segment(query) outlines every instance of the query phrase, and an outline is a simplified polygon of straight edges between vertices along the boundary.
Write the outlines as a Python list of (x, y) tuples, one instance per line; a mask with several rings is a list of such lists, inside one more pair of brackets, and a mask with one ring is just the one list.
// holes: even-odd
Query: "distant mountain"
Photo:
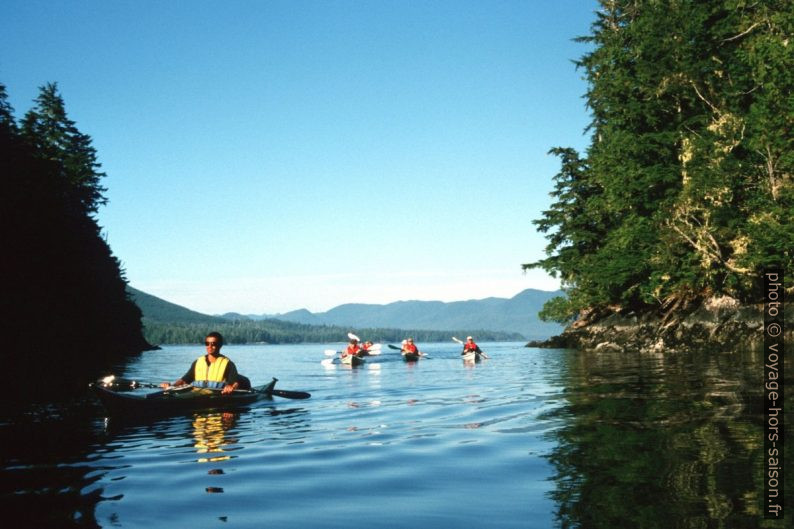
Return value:
[(193, 311), (184, 307), (180, 306), (131, 287), (127, 285), (127, 290), (131, 298), (142, 311), (144, 322), (171, 323), (183, 324), (187, 323), (212, 324), (227, 323), (226, 319), (222, 317), (212, 316)]
[[(250, 317), (235, 313), (228, 313), (222, 316), (211, 316), (194, 311), (156, 297), (128, 286), (129, 295), (143, 312), (144, 334), (150, 344), (173, 344), (200, 343), (209, 330), (216, 330), (222, 333), (228, 343), (333, 343), (347, 341), (347, 332), (354, 329), (374, 341), (397, 342), (410, 335), (422, 342), (448, 341), (451, 336), (466, 332), (451, 328), (421, 329), (416, 327), (402, 328), (366, 328), (360, 325), (352, 326), (337, 326), (323, 323), (315, 324), (263, 317)], [(475, 332), (482, 341), (521, 341), (520, 333), (492, 330), (479, 327), (465, 327), (470, 331)], [(292, 312), (292, 314), (310, 318), (312, 314), (305, 310)]]
[(305, 309), (274, 315), (248, 316), (253, 319), (272, 319), (312, 325), (333, 325), (346, 326), (354, 329), (369, 328), (392, 328), (434, 330), (449, 329), (483, 329), (519, 333), (527, 339), (544, 339), (562, 332), (563, 327), (555, 323), (541, 322), (537, 315), (545, 302), (554, 297), (562, 295), (562, 291), (546, 291), (527, 289), (511, 298), (496, 298), (451, 302), (429, 301), (399, 301), (384, 305), (372, 304), (345, 304), (321, 313), (313, 313)]

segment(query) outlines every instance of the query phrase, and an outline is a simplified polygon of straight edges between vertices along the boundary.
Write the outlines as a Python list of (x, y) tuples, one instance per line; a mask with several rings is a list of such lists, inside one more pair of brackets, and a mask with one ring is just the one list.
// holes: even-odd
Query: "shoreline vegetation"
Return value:
[(228, 344), (245, 344), (262, 343), (277, 344), (322, 343), (331, 344), (347, 340), (347, 333), (353, 330), (367, 339), (380, 342), (400, 342), (408, 336), (422, 342), (448, 342), (451, 336), (475, 334), (479, 340), (524, 342), (526, 337), (517, 332), (470, 329), (434, 330), (412, 327), (401, 328), (376, 326), (349, 327), (338, 324), (314, 324), (294, 322), (272, 318), (254, 319), (238, 314), (219, 316), (202, 314), (128, 286), (127, 292), (143, 313), (144, 336), (149, 343), (167, 345), (199, 343), (203, 340), (208, 328), (221, 332)]
[[(140, 308), (143, 314), (144, 336), (149, 343), (164, 345), (200, 344), (209, 328), (222, 333), (227, 344), (287, 344), (310, 343), (326, 344), (346, 342), (350, 328), (338, 325), (322, 325), (306, 324), (273, 319), (263, 319), (255, 320), (242, 316), (231, 317), (206, 315), (169, 302), (128, 286), (130, 297)], [(422, 342), (449, 342), (451, 336), (475, 333), (482, 341), (524, 341), (524, 337), (518, 333), (481, 330), (462, 331), (458, 330), (442, 331), (415, 329), (378, 328), (356, 328), (355, 332), (369, 340), (380, 342), (399, 342), (409, 335)]]
[(19, 121), (15, 118), (4, 85), (0, 83), (0, 172), (4, 196), (2, 229), (4, 248), (5, 281), (3, 300), (7, 310), (4, 355), (11, 372), (28, 375), (10, 379), (9, 399), (45, 401), (84, 392), (86, 381), (94, 380), (107, 366), (124, 360), (152, 347), (142, 335), (141, 312), (126, 293), (126, 281), (120, 261), (114, 256), (96, 220), (97, 210), (107, 202), (101, 181), (104, 176), (90, 137), (80, 131), (68, 115), (56, 84), (42, 86), (32, 108)]
[(548, 239), (545, 258), (523, 265), (525, 269), (540, 268), (560, 279), (565, 296), (548, 301), (540, 317), (569, 325), (562, 334), (541, 344), (589, 350), (665, 351), (758, 349), (763, 337), (761, 330), (764, 273), (794, 270), (794, 44), (791, 40), (794, 2), (761, 2), (737, 6), (728, 1), (676, 3), (620, 0), (602, 2), (589, 36), (578, 39), (592, 47), (576, 64), (589, 84), (585, 97), (591, 115), (589, 146), (582, 152), (560, 146), (549, 151), (561, 159), (550, 206), (534, 224)]

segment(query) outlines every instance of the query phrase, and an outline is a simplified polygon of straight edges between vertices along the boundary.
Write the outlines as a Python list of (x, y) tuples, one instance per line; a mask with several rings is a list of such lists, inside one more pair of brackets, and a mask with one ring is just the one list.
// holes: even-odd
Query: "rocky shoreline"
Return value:
[[(588, 351), (675, 353), (698, 350), (708, 352), (763, 351), (764, 336), (763, 304), (743, 305), (736, 299), (724, 296), (708, 299), (701, 303), (662, 311), (640, 313), (615, 310), (605, 312), (584, 314), (560, 334), (544, 341), (529, 342), (526, 347), (564, 348)], [(785, 314), (784, 341), (794, 343), (793, 321), (794, 311)]]

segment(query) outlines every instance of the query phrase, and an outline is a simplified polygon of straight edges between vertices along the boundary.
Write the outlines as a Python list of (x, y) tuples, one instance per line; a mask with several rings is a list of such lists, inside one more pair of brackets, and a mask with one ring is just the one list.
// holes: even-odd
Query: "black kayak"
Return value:
[(223, 395), (220, 390), (185, 386), (152, 392), (140, 391), (139, 388), (157, 387), (149, 384), (141, 384), (131, 381), (106, 377), (91, 385), (97, 395), (110, 414), (133, 415), (152, 415), (175, 414), (199, 410), (231, 410), (249, 406), (261, 400), (271, 400), (274, 395), (286, 398), (299, 399), (310, 398), (310, 393), (274, 389), (277, 379), (273, 378), (269, 384), (246, 390), (236, 390), (229, 394)]
[(404, 352), (402, 353), (403, 359), (407, 362), (414, 362), (418, 361), (421, 357), (421, 353), (410, 353)]

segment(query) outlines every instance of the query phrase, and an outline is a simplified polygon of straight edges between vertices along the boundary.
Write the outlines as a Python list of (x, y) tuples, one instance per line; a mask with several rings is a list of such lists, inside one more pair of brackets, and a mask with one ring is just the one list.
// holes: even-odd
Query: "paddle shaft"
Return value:
[[(274, 389), (275, 379), (259, 391), (284, 398), (293, 399), (307, 399), (311, 397), (310, 393), (306, 392), (285, 390), (279, 389)], [(117, 383), (127, 385), (132, 388), (138, 387), (145, 388), (161, 388), (159, 384), (136, 382), (138, 381), (130, 381), (123, 379), (116, 379)], [(153, 396), (164, 394), (174, 391), (178, 391), (185, 390), (193, 387), (190, 385), (182, 386), (170, 386), (166, 388), (162, 388), (162, 392), (150, 394)], [(256, 392), (256, 389), (249, 390), (237, 389), (233, 392), (238, 393)], [(222, 392), (222, 388), (196, 388), (199, 389), (209, 389), (213, 391)]]

